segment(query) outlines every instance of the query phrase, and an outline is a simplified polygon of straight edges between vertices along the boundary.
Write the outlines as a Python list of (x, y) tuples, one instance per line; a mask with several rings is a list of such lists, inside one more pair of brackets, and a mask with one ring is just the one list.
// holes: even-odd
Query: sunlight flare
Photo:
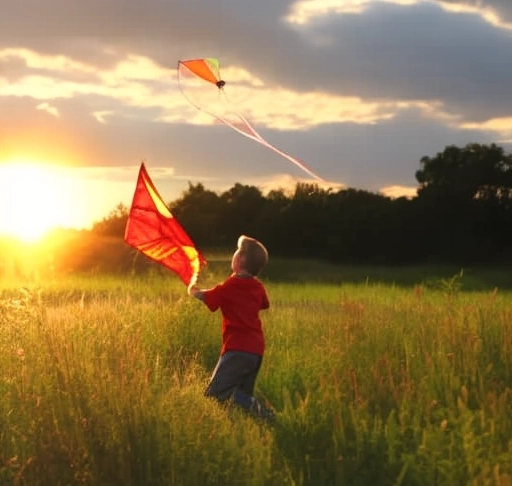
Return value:
[(0, 165), (0, 234), (9, 235), (25, 241), (37, 241), (52, 228), (62, 226), (73, 226), (74, 219), (73, 200), (73, 186), (58, 169), (39, 164), (27, 162), (11, 162)]

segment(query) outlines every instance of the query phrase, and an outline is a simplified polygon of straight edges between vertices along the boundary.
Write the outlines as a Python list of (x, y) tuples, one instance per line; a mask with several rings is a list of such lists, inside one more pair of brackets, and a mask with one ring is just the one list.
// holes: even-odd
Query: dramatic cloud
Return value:
[[(238, 110), (248, 117), (271, 143), (300, 158), (335, 187), (350, 186), (393, 194), (413, 194), (416, 188), (415, 174), (422, 156), (435, 154), (449, 144), (504, 142), (512, 141), (512, 2), (476, 0), (274, 0), (270, 2), (188, 0), (179, 3), (159, 0), (91, 0), (87, 2), (20, 0), (4, 6), (0, 20), (0, 162), (25, 159), (83, 168), (122, 167), (133, 177), (142, 158), (153, 172), (166, 172), (158, 181), (175, 195), (190, 182), (203, 181), (208, 187), (222, 189), (236, 182), (257, 183), (262, 187), (286, 186), (304, 176), (299, 169), (268, 150), (215, 123), (209, 116), (193, 107), (181, 94), (176, 79), (177, 59), (208, 56), (219, 56), (227, 92)], [(121, 181), (121, 172), (109, 172), (112, 181)]]

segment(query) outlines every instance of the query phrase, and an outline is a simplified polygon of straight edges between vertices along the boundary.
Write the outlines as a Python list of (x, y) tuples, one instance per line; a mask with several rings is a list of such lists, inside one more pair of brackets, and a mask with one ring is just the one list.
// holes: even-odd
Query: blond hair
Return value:
[(238, 240), (237, 244), (240, 254), (244, 259), (244, 270), (254, 276), (258, 275), (268, 261), (268, 253), (264, 245), (256, 239), (243, 235), (241, 235)]

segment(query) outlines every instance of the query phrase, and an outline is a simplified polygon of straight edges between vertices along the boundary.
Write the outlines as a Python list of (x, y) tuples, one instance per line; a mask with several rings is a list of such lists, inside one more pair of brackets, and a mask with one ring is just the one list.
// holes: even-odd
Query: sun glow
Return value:
[(0, 163), (0, 234), (8, 235), (27, 242), (35, 242), (45, 235), (49, 230), (58, 227), (73, 227), (73, 187), (59, 169), (40, 164), (24, 162)]

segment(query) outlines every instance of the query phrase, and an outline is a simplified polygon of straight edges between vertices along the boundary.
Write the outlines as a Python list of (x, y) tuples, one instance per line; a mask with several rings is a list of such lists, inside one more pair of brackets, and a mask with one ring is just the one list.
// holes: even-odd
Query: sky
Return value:
[[(302, 160), (332, 188), (349, 187), (392, 195), (413, 194), (417, 187), (415, 176), (423, 156), (434, 156), (448, 145), (498, 143), (508, 152), (512, 147), (512, 2), (508, 0), (290, 0), (255, 1), (243, 0), (92, 0), (80, 3), (67, 0), (19, 0), (3, 5), (0, 20), (0, 185), (17, 193), (38, 194), (34, 183), (11, 178), (1, 167), (23, 163), (60, 168), (49, 185), (60, 192), (64, 206), (72, 207), (63, 223), (84, 227), (104, 217), (120, 203), (129, 206), (142, 160), (165, 201), (175, 200), (192, 184), (201, 183), (210, 190), (223, 191), (238, 183), (254, 185), (263, 190), (294, 187), (297, 182), (316, 182), (309, 175), (279, 155), (210, 118), (192, 106), (179, 89), (176, 66), (179, 59), (218, 57), (231, 101), (270, 143)], [(0, 191), (0, 220), (13, 205)], [(24, 172), (26, 181), (33, 175), (37, 183), (45, 179), (38, 171)]]

